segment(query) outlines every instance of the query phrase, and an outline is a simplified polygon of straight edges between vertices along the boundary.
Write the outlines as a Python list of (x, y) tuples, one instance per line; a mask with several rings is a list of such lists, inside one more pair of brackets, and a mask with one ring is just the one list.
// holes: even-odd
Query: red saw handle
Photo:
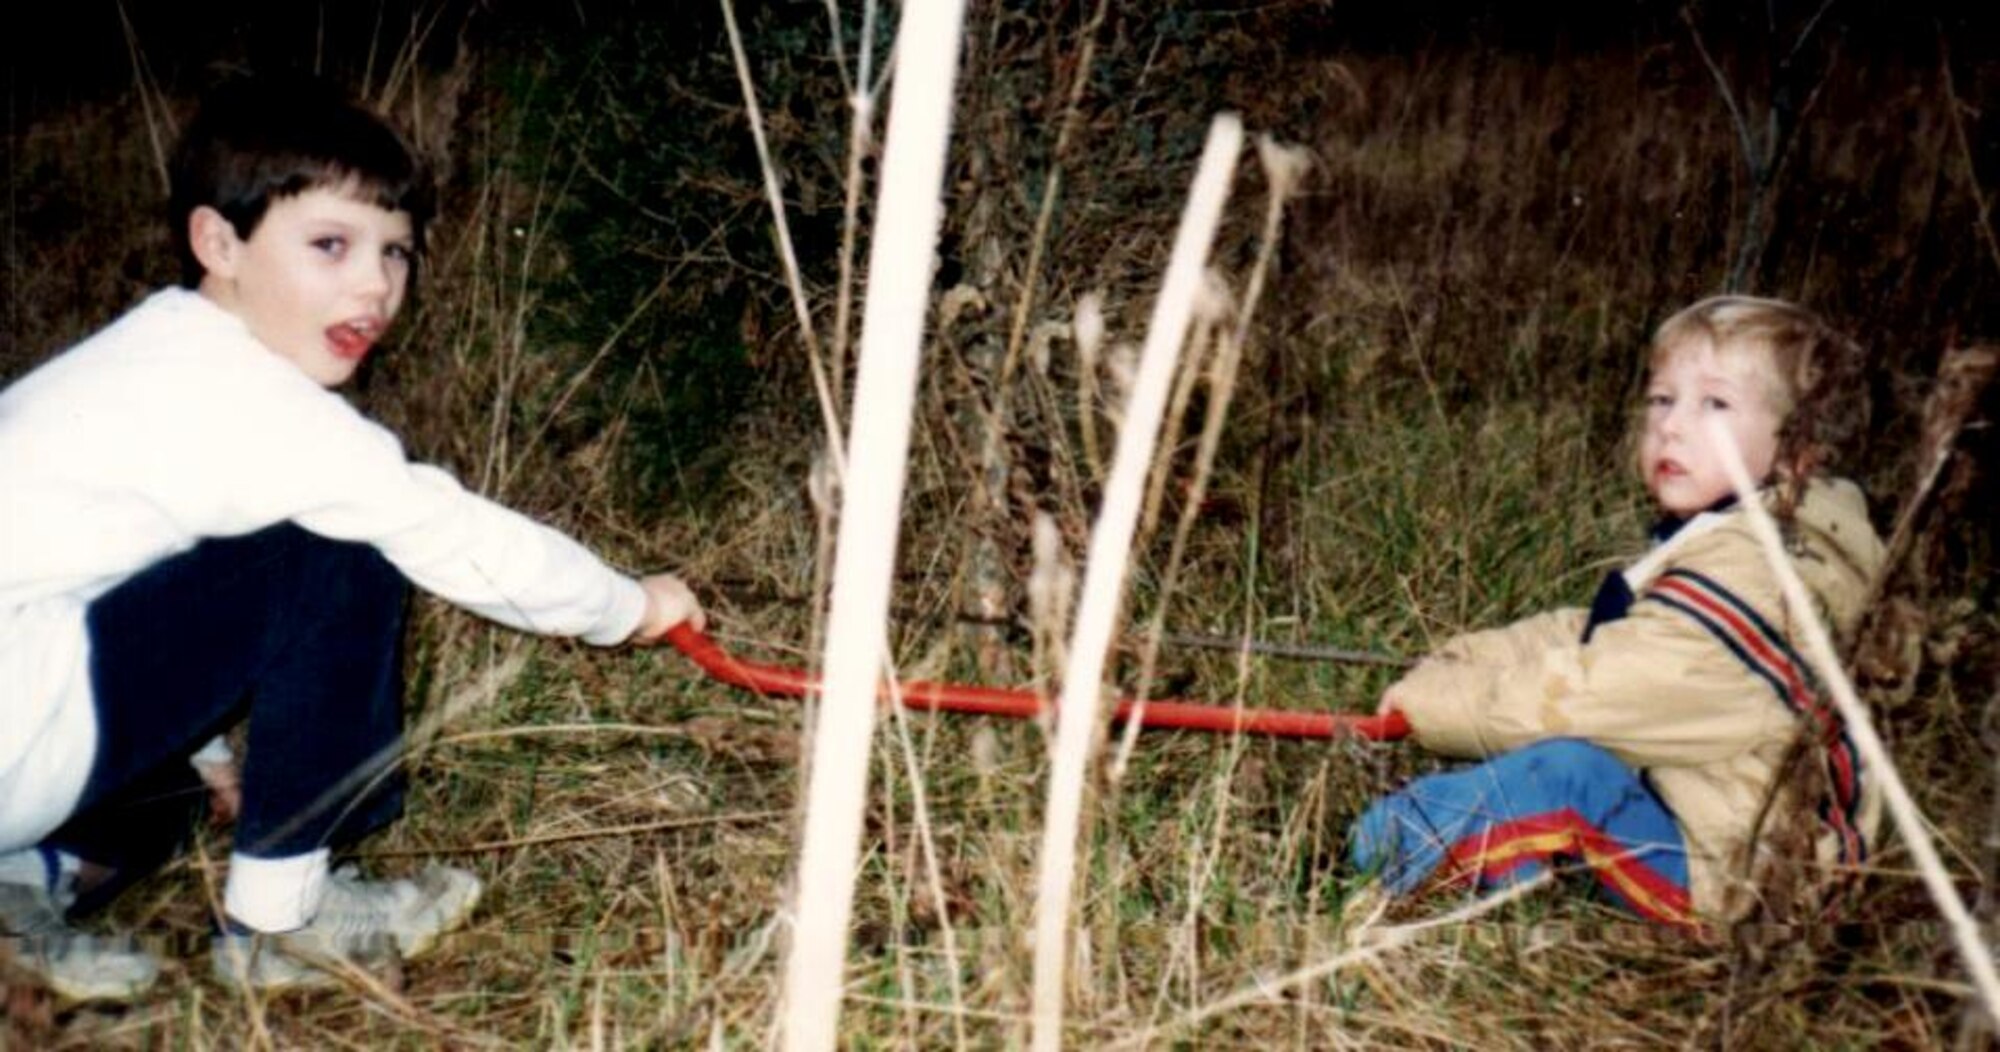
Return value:
[[(1138, 712), (1142, 727), (1313, 739), (1355, 738), (1386, 741), (1406, 738), (1410, 729), (1404, 714), (1366, 715), (1239, 708), (1235, 706), (1174, 700), (1155, 700), (1144, 703), (1120, 698), (1113, 717), (1122, 723)], [(770, 696), (800, 697), (818, 690), (817, 682), (801, 669), (741, 660), (727, 652), (711, 638), (683, 621), (669, 630), (665, 638), (714, 680)], [(1029, 719), (1043, 711), (1044, 699), (1031, 690), (982, 687), (924, 681), (907, 681), (899, 684), (902, 704), (915, 710), (971, 713)], [(891, 696), (886, 684), (881, 696)]]

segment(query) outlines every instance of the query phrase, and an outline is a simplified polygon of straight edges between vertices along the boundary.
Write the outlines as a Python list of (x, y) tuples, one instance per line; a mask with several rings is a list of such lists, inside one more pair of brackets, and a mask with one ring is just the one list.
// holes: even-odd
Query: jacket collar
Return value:
[(1732, 491), (1693, 516), (1665, 516), (1655, 521), (1649, 530), (1649, 536), (1655, 544), (1663, 543), (1670, 539), (1689, 523), (1701, 515), (1724, 512), (1738, 504), (1738, 496)]

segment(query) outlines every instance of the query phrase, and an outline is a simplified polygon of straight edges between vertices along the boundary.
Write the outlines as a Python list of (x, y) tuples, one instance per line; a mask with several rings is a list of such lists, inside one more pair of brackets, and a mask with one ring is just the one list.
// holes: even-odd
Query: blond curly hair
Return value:
[(1710, 348), (1723, 357), (1742, 356), (1762, 382), (1771, 409), (1782, 419), (1773, 471), (1780, 511), (1790, 512), (1808, 479), (1834, 468), (1853, 439), (1865, 430), (1869, 406), (1863, 378), (1864, 349), (1813, 311), (1785, 300), (1729, 294), (1707, 297), (1673, 314), (1658, 326), (1648, 348), (1648, 368), (1655, 371), (1671, 357), (1693, 348)]

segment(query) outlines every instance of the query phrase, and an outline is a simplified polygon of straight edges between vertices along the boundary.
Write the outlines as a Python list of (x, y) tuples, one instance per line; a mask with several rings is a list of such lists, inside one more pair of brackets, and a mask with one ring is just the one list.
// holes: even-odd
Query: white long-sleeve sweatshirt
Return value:
[(328, 538), (372, 544), (415, 584), (461, 607), (510, 626), (609, 646), (627, 638), (644, 615), (642, 588), (567, 536), (468, 491), (441, 469), (409, 462), (396, 437), (259, 343), (236, 317), (193, 291), (171, 289), (156, 293), (105, 329), (35, 369), (0, 394), (0, 853), (36, 843), (65, 819), (81, 795), (97, 744), (85, 616), (88, 603), (147, 567), (211, 537), (241, 536), (287, 520)]

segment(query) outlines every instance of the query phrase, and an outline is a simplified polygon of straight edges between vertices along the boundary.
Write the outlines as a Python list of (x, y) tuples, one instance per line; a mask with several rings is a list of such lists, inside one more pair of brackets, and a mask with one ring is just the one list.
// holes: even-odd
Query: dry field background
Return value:
[[(1874, 413), (1846, 465), (1875, 494), (1880, 525), (1911, 486), (1921, 405), (1942, 352), (2000, 332), (2000, 64), (1993, 16), (1775, 3), (1753, 15), (1655, 4), (1510, 15), (1503, 5), (1422, 3), (1362, 13), (1331, 3), (1105, 5), (971, 4), (890, 635), (904, 675), (1047, 685), (1057, 666), (1061, 617), (1030, 593), (1077, 570), (1114, 439), (1124, 344), (1138, 344), (1207, 121), (1226, 108), (1310, 161), (1287, 210), (1230, 388), (1191, 382), (1135, 563), (1114, 677), (1138, 681), (1146, 626), (1417, 654), (1452, 632), (1587, 598), (1600, 574), (1640, 544), (1646, 515), (1624, 451), (1645, 333), (1670, 310), (1730, 284), (1815, 305), (1870, 345)], [(396, 4), (272, 14), (245, 3), (177, 17), (136, 7), (68, 12), (58, 33), (10, 42), (2, 381), (83, 335), (174, 274), (160, 222), (159, 149), (216, 69), (319, 66), (375, 99), (437, 164), (444, 204), (418, 300), (353, 396), (475, 487), (573, 531), (628, 568), (675, 568), (698, 586), (724, 643), (765, 659), (810, 662), (825, 584), (824, 429), (718, 7), (580, 1), (573, 4)], [(410, 815), (362, 853), (384, 871), (434, 858), (478, 869), (492, 891), (470, 931), (387, 987), (254, 1001), (207, 978), (205, 891), (228, 833), (206, 829), (188, 860), (128, 895), (102, 923), (154, 931), (180, 953), (153, 997), (128, 1010), (69, 1007), (11, 987), (4, 1047), (745, 1046), (771, 1037), (802, 796), (807, 710), (713, 686), (672, 653), (610, 653), (507, 633), (420, 599), (408, 655), (414, 725)], [(1098, 778), (1087, 807), (1069, 998), (1070, 1044), (1194, 1047), (1985, 1046), (1933, 908), (1892, 844), (1836, 923), (1750, 926), (1702, 943), (1643, 928), (1580, 896), (1547, 891), (1386, 944), (1383, 927), (1444, 916), (1465, 903), (1427, 901), (1364, 924), (1340, 859), (1343, 828), (1371, 795), (1438, 764), (1413, 749), (1145, 734), (1122, 776)], [(1050, 735), (1039, 725), (915, 717), (883, 721), (876, 743), (842, 1028), (855, 1048), (1026, 1043), (1031, 919)], [(1951, 464), (1895, 591), (1916, 611), (1917, 666), (1874, 690), (1882, 726), (1968, 897), (1984, 911), (1996, 889), (1995, 441), (1990, 393)], [(861, 11), (798, 1), (740, 11), (819, 354), (838, 393), (853, 386), (840, 268), (852, 171), (861, 172), (852, 251), (868, 247), (874, 155), (850, 165), (847, 85), (856, 75)], [(1368, 709), (1389, 671), (1160, 646), (1152, 692), (1281, 708)], [(1230, 318), (1242, 318), (1271, 185), (1247, 153), (1214, 258)], [(1209, 472), (1196, 466), (1205, 419), (1228, 402)], [(1085, 301), (1101, 305), (1103, 342), (1076, 338)], [(876, 70), (895, 27), (891, 9), (876, 21)]]

